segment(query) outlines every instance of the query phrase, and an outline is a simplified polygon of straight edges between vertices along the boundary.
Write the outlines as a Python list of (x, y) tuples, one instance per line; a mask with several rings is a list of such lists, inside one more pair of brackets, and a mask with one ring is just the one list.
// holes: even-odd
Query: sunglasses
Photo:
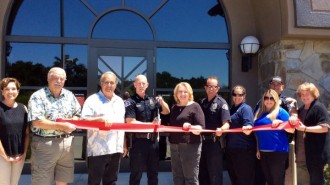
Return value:
[(273, 97), (263, 96), (265, 97), (262, 99), (267, 100), (275, 101)]
[(244, 94), (240, 94), (232, 93), (233, 98), (234, 97), (238, 97), (236, 96), (240, 97), (244, 96)]
[(213, 88), (218, 88), (219, 86), (206, 85), (206, 87), (210, 89)]

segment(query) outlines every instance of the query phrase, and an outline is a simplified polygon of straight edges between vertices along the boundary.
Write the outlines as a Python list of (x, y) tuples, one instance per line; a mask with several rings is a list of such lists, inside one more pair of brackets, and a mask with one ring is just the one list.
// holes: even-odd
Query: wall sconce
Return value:
[(252, 55), (257, 53), (259, 49), (260, 45), (258, 40), (256, 37), (252, 36), (247, 36), (243, 38), (240, 44), (240, 48), (243, 55), (242, 56), (242, 72), (248, 72), (249, 69), (252, 69)]

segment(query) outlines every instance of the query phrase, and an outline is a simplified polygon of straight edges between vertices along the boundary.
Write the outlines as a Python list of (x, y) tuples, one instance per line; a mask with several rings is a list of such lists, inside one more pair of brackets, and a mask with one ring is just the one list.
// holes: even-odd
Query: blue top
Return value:
[[(256, 135), (258, 140), (258, 146), (260, 151), (277, 152), (288, 152), (289, 150), (289, 145), (287, 135), (285, 130), (274, 130), (270, 131), (256, 131)], [(269, 114), (267, 113), (262, 114), (254, 123), (255, 126), (267, 125), (271, 125), (273, 123), (272, 122), (269, 118), (265, 117)], [(280, 108), (279, 112), (276, 118), (276, 119), (284, 121), (288, 121), (289, 119), (289, 115), (287, 111), (286, 111), (282, 108)]]
[[(251, 125), (253, 128), (253, 111), (251, 107), (247, 104), (244, 102), (237, 106), (233, 105), (230, 109), (231, 118), (230, 129), (238, 128), (242, 128), (244, 126)], [(249, 149), (252, 149), (256, 147), (256, 144), (254, 134), (246, 135), (243, 133), (228, 133), (226, 138), (227, 144), (226, 143), (227, 148)]]

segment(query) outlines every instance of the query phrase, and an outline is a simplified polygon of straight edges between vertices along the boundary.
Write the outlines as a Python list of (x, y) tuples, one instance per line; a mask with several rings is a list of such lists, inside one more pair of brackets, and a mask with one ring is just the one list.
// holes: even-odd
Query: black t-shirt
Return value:
[[(182, 127), (184, 123), (188, 122), (192, 125), (200, 125), (203, 129), (205, 126), (205, 120), (203, 112), (199, 104), (195, 103), (186, 106), (182, 106), (174, 105), (171, 110), (170, 119), (170, 125), (173, 126), (177, 126)], [(201, 139), (200, 135), (195, 135), (190, 132), (181, 132), (177, 133), (170, 133), (170, 135), (169, 139), (170, 143), (178, 144), (179, 143), (200, 143)]]
[(8, 156), (15, 156), (20, 155), (24, 153), (25, 136), (27, 125), (28, 127), (27, 118), (27, 113), (24, 107), (24, 105), (19, 103), (17, 107), (13, 108), (7, 106), (1, 102), (0, 103), (0, 139), (2, 144), (5, 151)]

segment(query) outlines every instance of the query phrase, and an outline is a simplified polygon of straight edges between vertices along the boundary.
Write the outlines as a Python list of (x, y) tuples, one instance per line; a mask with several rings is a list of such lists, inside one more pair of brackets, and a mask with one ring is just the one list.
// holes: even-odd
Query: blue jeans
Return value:
[(220, 142), (211, 140), (204, 140), (202, 145), (202, 149), (200, 162), (199, 179), (199, 183), (202, 185), (222, 185), (223, 183), (223, 150), (222, 150)]
[(142, 175), (144, 167), (146, 167), (148, 181), (148, 185), (157, 185), (158, 183), (158, 178), (159, 156), (159, 149), (158, 142), (156, 142), (150, 139), (136, 138), (132, 140), (132, 148), (131, 148), (129, 153), (130, 161), (130, 169), (131, 171), (129, 183), (131, 185), (139, 185)]
[(185, 184), (194, 185), (199, 185), (198, 178), (199, 169), (199, 165), (201, 153), (201, 143), (191, 144), (179, 143), (181, 144), (170, 144), (171, 156), (171, 168), (172, 166), (173, 179), (174, 185), (187, 185)]

